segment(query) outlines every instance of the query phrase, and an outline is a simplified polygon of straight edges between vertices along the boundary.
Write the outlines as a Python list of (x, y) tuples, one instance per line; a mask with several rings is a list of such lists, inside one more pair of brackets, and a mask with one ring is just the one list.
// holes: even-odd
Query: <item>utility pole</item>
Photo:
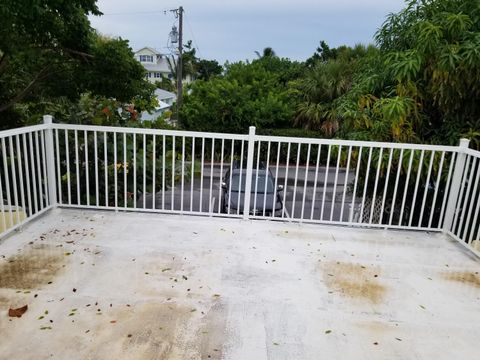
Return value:
[[(182, 6), (177, 9), (169, 10), (174, 13), (176, 18), (178, 18), (179, 22), (178, 37), (178, 49), (177, 72), (177, 110), (181, 106), (183, 94), (183, 90), (182, 81), (183, 76), (182, 72), (183, 66), (183, 57), (182, 59), (183, 51), (183, 14), (184, 10)], [(175, 29), (171, 31), (176, 33)]]

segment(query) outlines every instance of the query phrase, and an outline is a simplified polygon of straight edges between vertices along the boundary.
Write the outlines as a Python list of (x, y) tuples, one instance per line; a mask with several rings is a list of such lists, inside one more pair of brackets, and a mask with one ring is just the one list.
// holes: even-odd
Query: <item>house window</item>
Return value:
[(161, 78), (162, 77), (160, 72), (155, 72), (154, 75), (155, 78)]
[(172, 79), (173, 78), (173, 74), (169, 73), (168, 76), (169, 79)]
[(141, 55), (139, 56), (140, 62), (153, 62), (153, 56), (151, 55)]

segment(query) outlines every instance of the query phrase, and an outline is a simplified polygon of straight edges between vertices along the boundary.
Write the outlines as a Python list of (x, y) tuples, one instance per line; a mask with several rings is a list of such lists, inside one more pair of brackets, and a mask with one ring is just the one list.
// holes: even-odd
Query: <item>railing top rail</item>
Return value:
[(347, 146), (370, 147), (401, 149), (428, 150), (452, 152), (456, 152), (460, 149), (458, 146), (434, 145), (425, 144), (403, 143), (376, 142), (372, 141), (358, 141), (352, 140), (332, 139), (310, 138), (292, 137), (270, 136), (258, 135), (255, 140), (288, 143), (294, 143), (318, 145), (338, 145)]
[(224, 133), (197, 132), (191, 131), (170, 130), (160, 129), (151, 129), (141, 128), (119, 127), (105, 126), (83, 125), (60, 124), (53, 124), (53, 129), (69, 130), (106, 132), (139, 134), (156, 135), (162, 135), (184, 137), (205, 138), (237, 140), (248, 140), (248, 135)]
[(468, 155), (474, 156), (480, 158), (480, 151), (477, 151), (473, 149), (468, 148), (468, 149), (465, 150), (465, 153)]
[(0, 139), (21, 134), (33, 132), (38, 131), (45, 130), (49, 128), (49, 125), (42, 124), (40, 125), (29, 126), (0, 131)]

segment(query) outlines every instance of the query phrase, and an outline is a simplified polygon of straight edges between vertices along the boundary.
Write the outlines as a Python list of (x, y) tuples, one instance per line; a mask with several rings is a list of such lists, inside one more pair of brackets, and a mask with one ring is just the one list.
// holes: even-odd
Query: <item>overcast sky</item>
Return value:
[(169, 12), (165, 15), (163, 11), (183, 6), (185, 10), (184, 41), (193, 40), (194, 46), (199, 48), (200, 58), (215, 59), (221, 63), (255, 58), (254, 50), (261, 51), (266, 47), (272, 47), (279, 56), (299, 60), (304, 60), (313, 54), (320, 40), (325, 40), (331, 46), (365, 44), (373, 42), (373, 35), (389, 13), (397, 12), (403, 8), (404, 0), (222, 0), (185, 0), (181, 2), (166, 0), (98, 0), (99, 9), (106, 15), (90, 18), (92, 26), (104, 34), (129, 39), (133, 50), (146, 46), (154, 47), (161, 51), (167, 52), (166, 46), (169, 32), (176, 21), (173, 14)]

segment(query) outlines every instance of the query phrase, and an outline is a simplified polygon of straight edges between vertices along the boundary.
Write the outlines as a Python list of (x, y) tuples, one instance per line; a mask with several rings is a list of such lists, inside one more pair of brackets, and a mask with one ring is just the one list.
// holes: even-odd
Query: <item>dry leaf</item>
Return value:
[(8, 313), (9, 317), (16, 317), (20, 318), (27, 310), (28, 309), (28, 305), (26, 305), (24, 306), (16, 309), (12, 309), (10, 308)]

